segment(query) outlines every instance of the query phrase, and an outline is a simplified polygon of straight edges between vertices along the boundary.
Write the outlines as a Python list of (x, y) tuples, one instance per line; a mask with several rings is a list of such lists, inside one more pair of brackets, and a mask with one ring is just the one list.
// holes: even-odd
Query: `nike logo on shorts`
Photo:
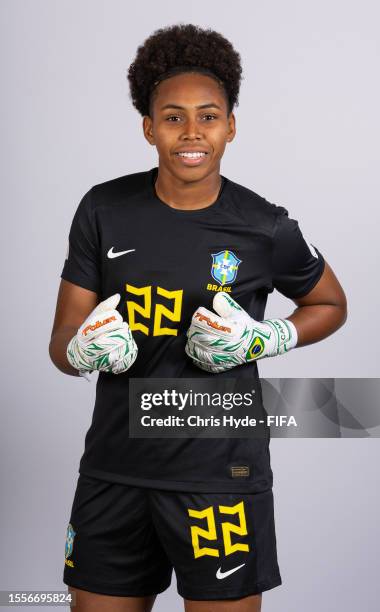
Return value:
[(319, 259), (318, 255), (313, 245), (310, 243), (305, 238), (305, 241), (312, 255), (317, 259)]
[(225, 572), (223, 572), (221, 571), (221, 567), (217, 569), (216, 576), (219, 579), (223, 579), (227, 577), (241, 568), (245, 565), (245, 563), (243, 564), (238, 566), (232, 569)]
[(126, 250), (126, 251), (117, 252), (113, 252), (113, 248), (115, 247), (111, 247), (108, 252), (107, 255), (108, 258), (115, 258), (125, 254), (130, 253), (135, 251), (135, 249)]

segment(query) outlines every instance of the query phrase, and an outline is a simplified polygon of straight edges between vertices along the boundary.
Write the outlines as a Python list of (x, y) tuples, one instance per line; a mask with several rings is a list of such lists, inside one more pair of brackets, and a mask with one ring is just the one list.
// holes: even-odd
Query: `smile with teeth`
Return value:
[(204, 152), (178, 152), (180, 153), (176, 153), (177, 156), (189, 158), (197, 158), (204, 157), (208, 154)]

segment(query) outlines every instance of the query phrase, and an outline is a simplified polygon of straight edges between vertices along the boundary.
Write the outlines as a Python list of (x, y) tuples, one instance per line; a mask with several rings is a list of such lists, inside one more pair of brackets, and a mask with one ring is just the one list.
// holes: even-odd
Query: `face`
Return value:
[(235, 134), (235, 119), (233, 113), (228, 113), (227, 99), (223, 89), (213, 78), (199, 73), (184, 73), (166, 79), (156, 87), (151, 104), (151, 117), (145, 116), (143, 122), (144, 134), (149, 143), (156, 146), (159, 157), (159, 166), (178, 180), (185, 182), (200, 181), (213, 173), (219, 174), (221, 160), (227, 143), (233, 139)]

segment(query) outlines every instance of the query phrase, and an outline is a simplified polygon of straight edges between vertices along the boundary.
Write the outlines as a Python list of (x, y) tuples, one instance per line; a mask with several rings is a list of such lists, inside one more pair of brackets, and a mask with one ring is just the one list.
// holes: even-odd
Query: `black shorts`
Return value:
[(257, 494), (223, 493), (191, 493), (144, 488), (106, 482), (80, 474), (74, 499), (65, 548), (65, 564), (63, 580), (66, 585), (96, 593), (123, 596), (147, 596), (162, 592), (170, 586), (173, 567), (176, 573), (178, 594), (187, 599), (206, 600), (239, 599), (246, 596), (260, 593), (280, 585), (281, 581), (277, 560), (273, 499), (272, 490)]

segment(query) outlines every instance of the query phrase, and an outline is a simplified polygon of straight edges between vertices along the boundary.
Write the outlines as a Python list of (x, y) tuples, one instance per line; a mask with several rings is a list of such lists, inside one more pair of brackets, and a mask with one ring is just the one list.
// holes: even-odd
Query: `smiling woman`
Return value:
[(150, 107), (150, 115), (144, 116), (143, 124), (144, 134), (149, 143), (157, 148), (160, 169), (156, 184), (156, 190), (159, 197), (173, 207), (194, 210), (205, 207), (213, 203), (216, 199), (221, 187), (220, 164), (227, 143), (233, 140), (235, 133), (235, 118), (233, 112), (229, 112), (229, 106), (226, 92), (217, 79), (197, 72), (185, 72), (185, 73), (169, 77), (157, 85)]
[[(216, 380), (228, 383), (233, 378), (236, 391), (253, 393), (258, 411), (264, 410), (256, 360), (287, 354), (291, 349), (323, 339), (343, 324), (346, 314), (345, 293), (318, 249), (305, 240), (296, 220), (290, 219), (286, 210), (220, 174), (221, 159), (237, 128), (233, 111), (238, 99), (241, 71), (239, 55), (222, 35), (190, 24), (157, 30), (139, 49), (129, 72), (132, 101), (143, 117), (143, 136), (158, 152), (158, 167), (116, 178), (91, 188), (81, 200), (72, 223), (50, 346), (51, 358), (60, 370), (72, 375), (99, 370), (93, 419), (87, 435), (67, 535), (64, 582), (77, 592), (77, 612), (98, 611), (150, 612), (157, 594), (168, 588), (174, 567), (179, 591), (187, 612), (259, 612), (262, 593), (281, 584), (277, 555), (268, 431), (254, 438), (163, 438), (162, 430), (155, 438), (140, 438), (129, 435), (129, 383), (137, 378), (155, 385), (160, 378), (181, 384), (193, 378), (208, 392)], [(298, 307), (286, 318), (264, 319), (267, 298), (275, 288)]]

